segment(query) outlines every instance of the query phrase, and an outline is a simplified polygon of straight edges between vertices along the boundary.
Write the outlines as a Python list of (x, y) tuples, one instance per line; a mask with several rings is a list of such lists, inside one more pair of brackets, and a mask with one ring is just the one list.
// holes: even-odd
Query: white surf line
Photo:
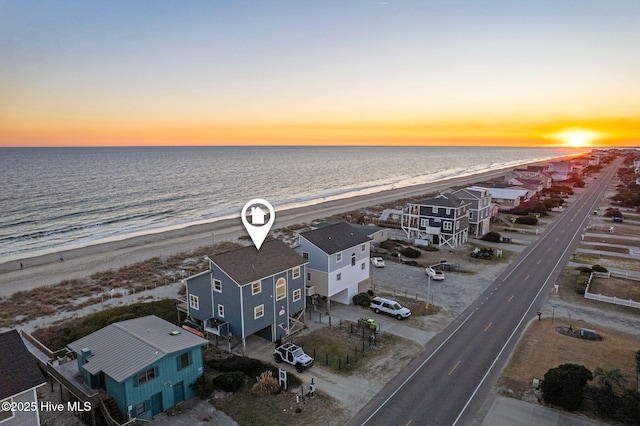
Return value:
[[(506, 348), (526, 317), (531, 308), (538, 298), (540, 294), (555, 271), (569, 248), (569, 244), (565, 249), (547, 278), (538, 291), (536, 295), (509, 337), (483, 377), (471, 396), (466, 403), (453, 423), (452, 426), (456, 425), (483, 384), (486, 379)], [(606, 184), (604, 189), (598, 193), (595, 193), (591, 195), (599, 194), (595, 200), (591, 201), (592, 209), (595, 203), (606, 189)], [(580, 226), (573, 235), (572, 240), (573, 241), (581, 230), (583, 226)], [(589, 218), (588, 213), (583, 221), (583, 224)], [(589, 196), (585, 204), (585, 206), (588, 202)]]
[(362, 424), (363, 426), (372, 419), (382, 408), (385, 405), (394, 397), (419, 370), (433, 357), (462, 326), (473, 316), (474, 312), (473, 312), (436, 348), (428, 358), (424, 360), (404, 382), (400, 384), (394, 392), (382, 402), (379, 406)]

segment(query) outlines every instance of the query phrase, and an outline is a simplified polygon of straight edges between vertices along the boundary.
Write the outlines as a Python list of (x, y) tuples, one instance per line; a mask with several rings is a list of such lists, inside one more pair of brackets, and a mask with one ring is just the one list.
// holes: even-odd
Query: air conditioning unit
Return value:
[(315, 286), (306, 286), (305, 289), (305, 296), (311, 296), (315, 294)]

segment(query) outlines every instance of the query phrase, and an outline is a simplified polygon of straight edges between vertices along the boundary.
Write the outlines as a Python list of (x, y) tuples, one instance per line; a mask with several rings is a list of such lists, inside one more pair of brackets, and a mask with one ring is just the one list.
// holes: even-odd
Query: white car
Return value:
[(445, 277), (443, 272), (439, 270), (437, 270), (431, 267), (426, 267), (425, 272), (426, 274), (432, 278), (430, 279), (437, 281), (444, 280)]
[(372, 259), (371, 257), (371, 262), (374, 267), (376, 267), (380, 268), (385, 266), (385, 260), (380, 257), (373, 257)]

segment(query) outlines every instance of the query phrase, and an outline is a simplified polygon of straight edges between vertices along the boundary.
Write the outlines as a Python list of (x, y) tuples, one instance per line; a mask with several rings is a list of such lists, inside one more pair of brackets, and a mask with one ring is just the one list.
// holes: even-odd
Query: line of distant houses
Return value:
[[(332, 302), (350, 304), (355, 295), (370, 288), (370, 254), (372, 241), (380, 242), (388, 238), (392, 231), (403, 233), (403, 238), (415, 244), (460, 247), (471, 236), (478, 238), (489, 232), (490, 221), (499, 209), (511, 209), (556, 182), (565, 180), (589, 164), (597, 164), (598, 156), (588, 158), (513, 169), (505, 175), (505, 183), (491, 188), (473, 186), (419, 201), (407, 203), (402, 210), (385, 214), (386, 221), (397, 223), (395, 230), (374, 226), (358, 226), (342, 222), (323, 225), (299, 234), (291, 246), (279, 240), (267, 240), (259, 250), (250, 246), (210, 256), (208, 269), (183, 280), (187, 294), (179, 297), (178, 312), (185, 325), (180, 328), (153, 316), (117, 322), (69, 344), (68, 351), (81, 382), (76, 393), (92, 401), (98, 394), (102, 408), (108, 401), (113, 405), (109, 418), (117, 424), (134, 418), (150, 419), (193, 395), (192, 383), (203, 373), (202, 348), (213, 341), (237, 341), (245, 352), (247, 337), (256, 335), (272, 342), (283, 340), (304, 326), (304, 314), (307, 302), (322, 298), (329, 307)], [(0, 401), (23, 402), (37, 400), (35, 389), (46, 382), (33, 363), (16, 363), (11, 360), (28, 354), (16, 332), (0, 333)], [(39, 424), (38, 413), (0, 412), (0, 424)], [(48, 368), (61, 363), (60, 358), (41, 364)]]

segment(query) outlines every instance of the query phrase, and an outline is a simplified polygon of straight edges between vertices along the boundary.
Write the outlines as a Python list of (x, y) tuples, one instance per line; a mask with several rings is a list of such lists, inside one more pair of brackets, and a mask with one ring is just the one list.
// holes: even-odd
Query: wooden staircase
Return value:
[[(112, 396), (108, 396), (101, 399), (102, 403), (101, 406), (105, 419), (111, 419), (119, 424), (123, 424), (125, 420), (116, 403)], [(107, 421), (111, 424), (111, 422)]]

